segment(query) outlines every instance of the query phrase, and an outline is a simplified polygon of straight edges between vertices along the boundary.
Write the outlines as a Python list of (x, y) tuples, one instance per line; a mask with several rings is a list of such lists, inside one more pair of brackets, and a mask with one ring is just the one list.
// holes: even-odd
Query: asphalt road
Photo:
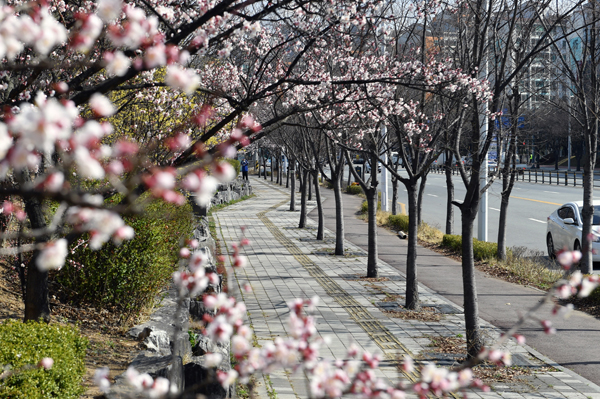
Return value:
[[(517, 246), (524, 246), (530, 249), (545, 252), (546, 220), (549, 215), (561, 205), (568, 202), (582, 199), (583, 191), (581, 187), (570, 187), (522, 182), (518, 182), (513, 189), (510, 199), (507, 217), (507, 243), (508, 247)], [(445, 176), (440, 174), (429, 174), (423, 202), (423, 220), (429, 224), (438, 227), (445, 226), (446, 210), (446, 189)], [(501, 182), (495, 181), (488, 191), (488, 241), (497, 242), (501, 197)], [(455, 199), (460, 200), (464, 197), (465, 189), (461, 181), (455, 175)], [(460, 211), (455, 207), (454, 215), (453, 234), (460, 234)], [(399, 196), (399, 202), (406, 203), (406, 192), (402, 187)], [(594, 197), (600, 198), (600, 193)]]
[[(583, 190), (581, 186), (575, 187), (571, 186), (557, 185), (523, 182), (519, 181), (515, 183), (510, 199), (507, 217), (507, 230), (506, 238), (508, 247), (525, 247), (530, 250), (539, 253), (547, 254), (545, 238), (547, 217), (562, 204), (573, 201), (582, 200)], [(429, 173), (423, 203), (423, 221), (444, 231), (446, 215), (446, 189), (445, 174)], [(487, 241), (497, 242), (501, 197), (501, 182), (497, 179), (488, 190), (488, 234)], [(461, 180), (455, 174), (454, 178), (455, 190), (455, 200), (462, 201), (466, 190)], [(454, 211), (453, 234), (461, 234), (460, 211), (456, 206)], [(403, 185), (399, 184), (399, 200), (400, 210), (406, 210), (407, 198)], [(476, 237), (477, 231), (478, 219), (476, 219), (474, 232)], [(593, 198), (600, 199), (600, 190)], [(346, 167), (344, 182), (348, 172)], [(391, 182), (390, 184), (390, 199), (391, 197)]]

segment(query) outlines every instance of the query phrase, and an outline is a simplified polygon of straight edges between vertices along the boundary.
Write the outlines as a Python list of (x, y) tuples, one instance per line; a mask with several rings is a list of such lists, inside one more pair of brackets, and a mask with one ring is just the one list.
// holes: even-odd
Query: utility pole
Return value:
[[(480, 196), (478, 219), (478, 232), (477, 236), (480, 241), (488, 241), (488, 190), (485, 190)], [(488, 135), (488, 125), (487, 121), (488, 105), (487, 100), (484, 100), (480, 110), (480, 147), (484, 146)], [(480, 184), (480, 190), (487, 185), (488, 173), (488, 154), (487, 150), (485, 154), (482, 158), (482, 163), (480, 169), (480, 174), (479, 178)], [(488, 64), (487, 57), (485, 54), (484, 56), (481, 74), (482, 74), (482, 79), (487, 79), (488, 71)], [(481, 152), (481, 148), (477, 149)]]
[(571, 153), (572, 149), (571, 144), (571, 120), (570, 122), (571, 116), (571, 95), (570, 90), (567, 94), (568, 106), (568, 111), (569, 109), (568, 116), (568, 153), (567, 170), (571, 172)]
[[(387, 150), (382, 157), (383, 161), (381, 167), (382, 171), (381, 178), (382, 182), (381, 187), (381, 196), (382, 210), (386, 212), (390, 211), (388, 196), (389, 191), (388, 176), (388, 171), (385, 165), (387, 162)], [(382, 140), (385, 141), (387, 132), (386, 127), (384, 123), (382, 123), (381, 128), (381, 132)], [(371, 173), (377, 173), (377, 169), (378, 168), (374, 167)]]

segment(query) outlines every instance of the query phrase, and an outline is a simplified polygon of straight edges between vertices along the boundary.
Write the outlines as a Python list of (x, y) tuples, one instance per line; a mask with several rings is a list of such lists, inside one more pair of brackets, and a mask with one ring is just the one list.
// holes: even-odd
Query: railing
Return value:
[[(569, 171), (534, 169), (526, 169), (517, 172), (516, 181), (554, 185), (572, 186), (573, 187), (582, 186), (583, 182), (583, 172)], [(445, 167), (436, 165), (432, 167), (431, 171), (435, 173), (445, 173)], [(600, 173), (594, 173), (594, 187), (600, 187)], [(459, 175), (459, 168), (455, 166), (452, 169), (452, 175)], [(490, 173), (496, 173), (496, 167), (489, 169)], [(470, 171), (470, 167), (466, 167), (468, 173)]]

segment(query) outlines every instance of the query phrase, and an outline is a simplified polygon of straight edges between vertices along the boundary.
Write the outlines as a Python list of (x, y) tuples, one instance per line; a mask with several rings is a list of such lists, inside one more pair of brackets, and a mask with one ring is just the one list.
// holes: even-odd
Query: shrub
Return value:
[(346, 187), (346, 192), (349, 194), (356, 195), (361, 194), (363, 193), (362, 188), (358, 185), (350, 185)]
[(92, 251), (87, 245), (87, 241), (82, 240), (71, 247), (71, 253), (64, 268), (57, 274), (56, 280), (63, 289), (63, 294), (69, 301), (89, 303), (99, 308), (111, 307), (120, 310), (125, 321), (145, 308), (152, 306), (157, 295), (168, 283), (171, 275), (177, 265), (180, 240), (191, 237), (193, 227), (191, 206), (187, 204), (181, 207), (155, 200), (148, 207), (143, 215), (132, 217), (125, 217), (125, 222), (135, 229), (135, 238), (118, 246), (108, 242), (99, 251)]
[(408, 231), (409, 223), (409, 219), (408, 215), (391, 215), (388, 217), (388, 221), (387, 223), (389, 227), (395, 230), (407, 232)]
[[(361, 203), (360, 213), (363, 214), (367, 214), (368, 210), (368, 202), (369, 201), (365, 200)], [(381, 201), (378, 201), (377, 207), (377, 211), (381, 211)]]
[[(14, 375), (6, 379), (0, 379), (0, 398), (23, 399), (52, 398), (76, 399), (85, 391), (81, 383), (85, 370), (84, 358), (88, 342), (86, 338), (81, 336), (77, 330), (71, 327), (46, 324), (42, 322), (31, 322), (23, 323), (19, 321), (11, 320), (0, 325), (0, 367), (7, 365), (16, 371)], [(47, 370), (29, 365), (36, 366), (43, 357), (51, 357), (54, 361), (53, 367)]]
[(236, 172), (236, 177), (239, 176), (241, 169), (241, 162), (235, 159), (231, 159), (227, 158), (226, 161), (230, 163), (234, 168)]
[(326, 180), (322, 178), (322, 182), (321, 182), (324, 187), (329, 189), (333, 189), (334, 186), (333, 185), (331, 182)]
[[(487, 242), (478, 240), (473, 237), (473, 251), (475, 260), (484, 260), (498, 257), (497, 256), (497, 243)], [(447, 234), (443, 236), (442, 245), (452, 249), (457, 252), (460, 252), (462, 248), (462, 236), (458, 235), (449, 235)]]

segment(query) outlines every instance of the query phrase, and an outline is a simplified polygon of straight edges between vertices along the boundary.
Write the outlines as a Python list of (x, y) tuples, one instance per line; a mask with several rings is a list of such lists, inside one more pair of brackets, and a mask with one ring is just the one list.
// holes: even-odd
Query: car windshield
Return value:
[[(593, 216), (592, 225), (600, 225), (600, 205), (595, 205), (594, 207), (594, 211)], [(579, 207), (579, 213), (581, 214), (583, 209), (582, 207)]]

